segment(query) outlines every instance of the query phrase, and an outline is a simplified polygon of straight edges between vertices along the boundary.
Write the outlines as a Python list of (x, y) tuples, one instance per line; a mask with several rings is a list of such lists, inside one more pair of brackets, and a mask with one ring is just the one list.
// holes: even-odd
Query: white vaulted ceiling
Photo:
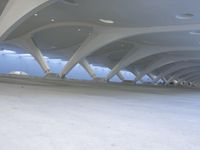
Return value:
[[(3, 12), (0, 18), (0, 42), (2, 47), (8, 46), (12, 49), (21, 47), (24, 51), (28, 50), (34, 56), (45, 72), (49, 72), (50, 69), (44, 61), (39, 53), (54, 58), (60, 58), (64, 60), (70, 60), (59, 74), (62, 78), (66, 74), (78, 63), (85, 61), (90, 64), (96, 64), (108, 67), (112, 70), (105, 79), (109, 79), (122, 70), (128, 70), (140, 77), (143, 73), (162, 78), (170, 79), (172, 73), (175, 80), (179, 80), (179, 76), (173, 74), (186, 64), (196, 65), (199, 61), (197, 56), (200, 56), (200, 0), (106, 0), (39, 0), (35, 1), (29, 0), (9, 0), (8, 5), (6, 0), (0, 0), (0, 13)], [(190, 69), (185, 68), (185, 73), (184, 70), (182, 75), (190, 73)], [(196, 66), (197, 72), (200, 71)], [(176, 69), (172, 69), (175, 65)], [(158, 65), (164, 62), (163, 65)]]

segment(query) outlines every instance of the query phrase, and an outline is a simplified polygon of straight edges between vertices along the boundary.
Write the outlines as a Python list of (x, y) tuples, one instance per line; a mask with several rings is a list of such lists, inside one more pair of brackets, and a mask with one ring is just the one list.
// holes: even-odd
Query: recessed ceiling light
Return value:
[(52, 22), (54, 22), (56, 20), (53, 18), (49, 20)]
[(81, 30), (79, 27), (78, 31), (80, 32)]
[(190, 34), (195, 35), (200, 35), (200, 30), (196, 30), (198, 31), (193, 31), (189, 32)]
[(109, 24), (113, 24), (115, 22), (113, 20), (101, 19), (99, 19), (99, 21), (105, 23)]
[(37, 12), (36, 14), (35, 12), (34, 16), (38, 16)]
[(186, 13), (182, 14), (176, 15), (176, 18), (181, 20), (185, 20), (190, 19), (195, 16), (193, 15), (195, 14), (189, 13)]

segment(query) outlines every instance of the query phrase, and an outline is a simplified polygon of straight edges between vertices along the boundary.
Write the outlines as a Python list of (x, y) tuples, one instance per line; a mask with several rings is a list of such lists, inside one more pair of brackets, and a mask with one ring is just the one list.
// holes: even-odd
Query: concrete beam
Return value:
[(195, 75), (199, 74), (200, 70), (193, 70), (189, 71), (188, 73), (186, 73), (178, 78), (177, 79), (177, 80), (182, 81), (187, 81), (188, 78), (192, 76), (197, 76)]
[(115, 75), (117, 75), (121, 81), (124, 81), (125, 79), (121, 72), (119, 72)]
[[(115, 64), (108, 59), (102, 58), (105, 66), (109, 68), (110, 69), (112, 69), (114, 65)], [(116, 74), (121, 81), (124, 81), (125, 79), (121, 72), (119, 72)], [(105, 80), (106, 80), (106, 79), (105, 78)]]
[(99, 49), (105, 45), (112, 42), (113, 41), (117, 40), (119, 38), (124, 36), (119, 34), (121, 33), (115, 32), (117, 33), (109, 33), (109, 31), (107, 31), (107, 34), (105, 30), (100, 30), (102, 29), (95, 28), (95, 30), (91, 34), (80, 47), (70, 59), (69, 62), (68, 62), (60, 73), (61, 78), (62, 77), (70, 71), (76, 64), (84, 59), (89, 55), (98, 49)]
[(155, 83), (163, 77), (168, 76), (171, 74), (172, 74), (177, 71), (180, 70), (192, 67), (199, 66), (200, 68), (200, 64), (197, 62), (186, 62), (185, 61), (181, 62), (173, 63), (169, 66), (170, 67), (164, 70), (161, 70), (160, 74), (155, 78), (154, 83)]
[(46, 62), (43, 56), (43, 55), (40, 50), (35, 44), (31, 38), (29, 37), (19, 37), (21, 38), (14, 39), (11, 41), (9, 41), (13, 44), (17, 45), (17, 46), (22, 48), (32, 55), (36, 60), (39, 64), (44, 72), (45, 73), (47, 74), (51, 72), (50, 68)]
[(183, 69), (179, 71), (178, 71), (173, 75), (172, 76), (171, 78), (170, 76), (170, 80), (169, 78), (168, 83), (175, 79), (181, 81), (181, 82), (185, 80), (184, 76), (185, 78), (185, 76), (188, 77), (186, 76), (191, 75), (192, 71), (194, 73), (195, 72), (199, 72), (200, 67), (199, 69), (199, 67), (193, 67), (189, 69)]
[(96, 75), (92, 69), (90, 65), (86, 59), (82, 59), (84, 60), (80, 61), (80, 63), (88, 73), (93, 79), (96, 78)]
[(9, 0), (9, 1), (6, 6), (0, 17), (0, 41), (6, 40), (9, 34), (13, 31), (22, 23), (36, 12), (46, 7), (55, 2), (57, 1), (55, 0)]
[(198, 72), (194, 72), (193, 74), (189, 75), (183, 79), (180, 80), (180, 82), (187, 81), (188, 82), (192, 82), (197, 80), (198, 79), (199, 81), (200, 77), (200, 71)]
[(188, 61), (193, 60), (200, 60), (199, 56), (197, 55), (187, 55), (189, 54), (185, 55), (181, 54), (177, 56), (173, 56), (169, 55), (171, 56), (164, 55), (166, 56), (161, 58), (161, 59), (153, 61), (153, 62), (145, 67), (141, 73), (140, 71), (140, 75), (136, 77), (135, 82), (136, 82), (142, 78), (145, 74), (148, 74), (154, 71), (155, 70), (160, 68), (166, 65), (173, 64), (175, 62), (187, 61), (188, 59)]
[[(200, 24), (196, 24), (192, 25), (191, 24), (189, 25), (184, 25), (166, 26), (156, 27), (136, 28), (121, 28), (103, 27), (99, 27), (95, 26), (92, 34), (88, 38), (73, 55), (60, 73), (61, 78), (62, 77), (66, 74), (80, 61), (88, 56), (92, 53), (105, 46), (113, 42), (126, 38), (138, 35), (144, 34), (165, 32), (182, 31), (188, 31), (196, 29), (200, 29)], [(109, 79), (115, 74), (120, 71), (119, 70), (114, 73)]]
[(145, 48), (139, 48), (135, 50), (131, 50), (127, 55), (123, 57), (120, 61), (112, 70), (108, 75), (107, 78), (107, 80), (111, 79), (114, 75), (122, 69), (125, 68), (131, 64), (133, 64), (142, 59), (144, 59), (152, 55), (163, 54), (169, 52), (175, 52), (182, 51), (180, 52), (189, 51), (198, 51), (198, 48), (190, 49), (192, 48), (179, 47), (175, 48), (153, 47), (147, 47)]
[(196, 82), (200, 83), (200, 74), (194, 78), (189, 79), (189, 81), (193, 83), (194, 85)]

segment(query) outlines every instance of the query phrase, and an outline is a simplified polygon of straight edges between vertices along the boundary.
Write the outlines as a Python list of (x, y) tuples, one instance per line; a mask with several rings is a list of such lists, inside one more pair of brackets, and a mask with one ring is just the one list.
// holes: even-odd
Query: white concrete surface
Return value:
[(133, 87), (108, 87), (100, 86), (95, 88), (95, 85), (89, 87), (72, 85), (70, 86), (37, 86), (0, 83), (0, 150), (200, 150), (200, 93), (198, 90), (180, 89), (151, 88)]

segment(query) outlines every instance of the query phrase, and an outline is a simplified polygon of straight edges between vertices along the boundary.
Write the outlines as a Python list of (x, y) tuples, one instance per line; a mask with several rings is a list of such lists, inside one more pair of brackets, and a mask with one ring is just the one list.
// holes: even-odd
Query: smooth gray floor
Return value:
[(185, 89), (166, 89), (134, 87), (101, 87), (67, 86), (35, 86), (0, 83), (0, 150), (200, 150), (200, 92), (197, 90), (194, 91)]

